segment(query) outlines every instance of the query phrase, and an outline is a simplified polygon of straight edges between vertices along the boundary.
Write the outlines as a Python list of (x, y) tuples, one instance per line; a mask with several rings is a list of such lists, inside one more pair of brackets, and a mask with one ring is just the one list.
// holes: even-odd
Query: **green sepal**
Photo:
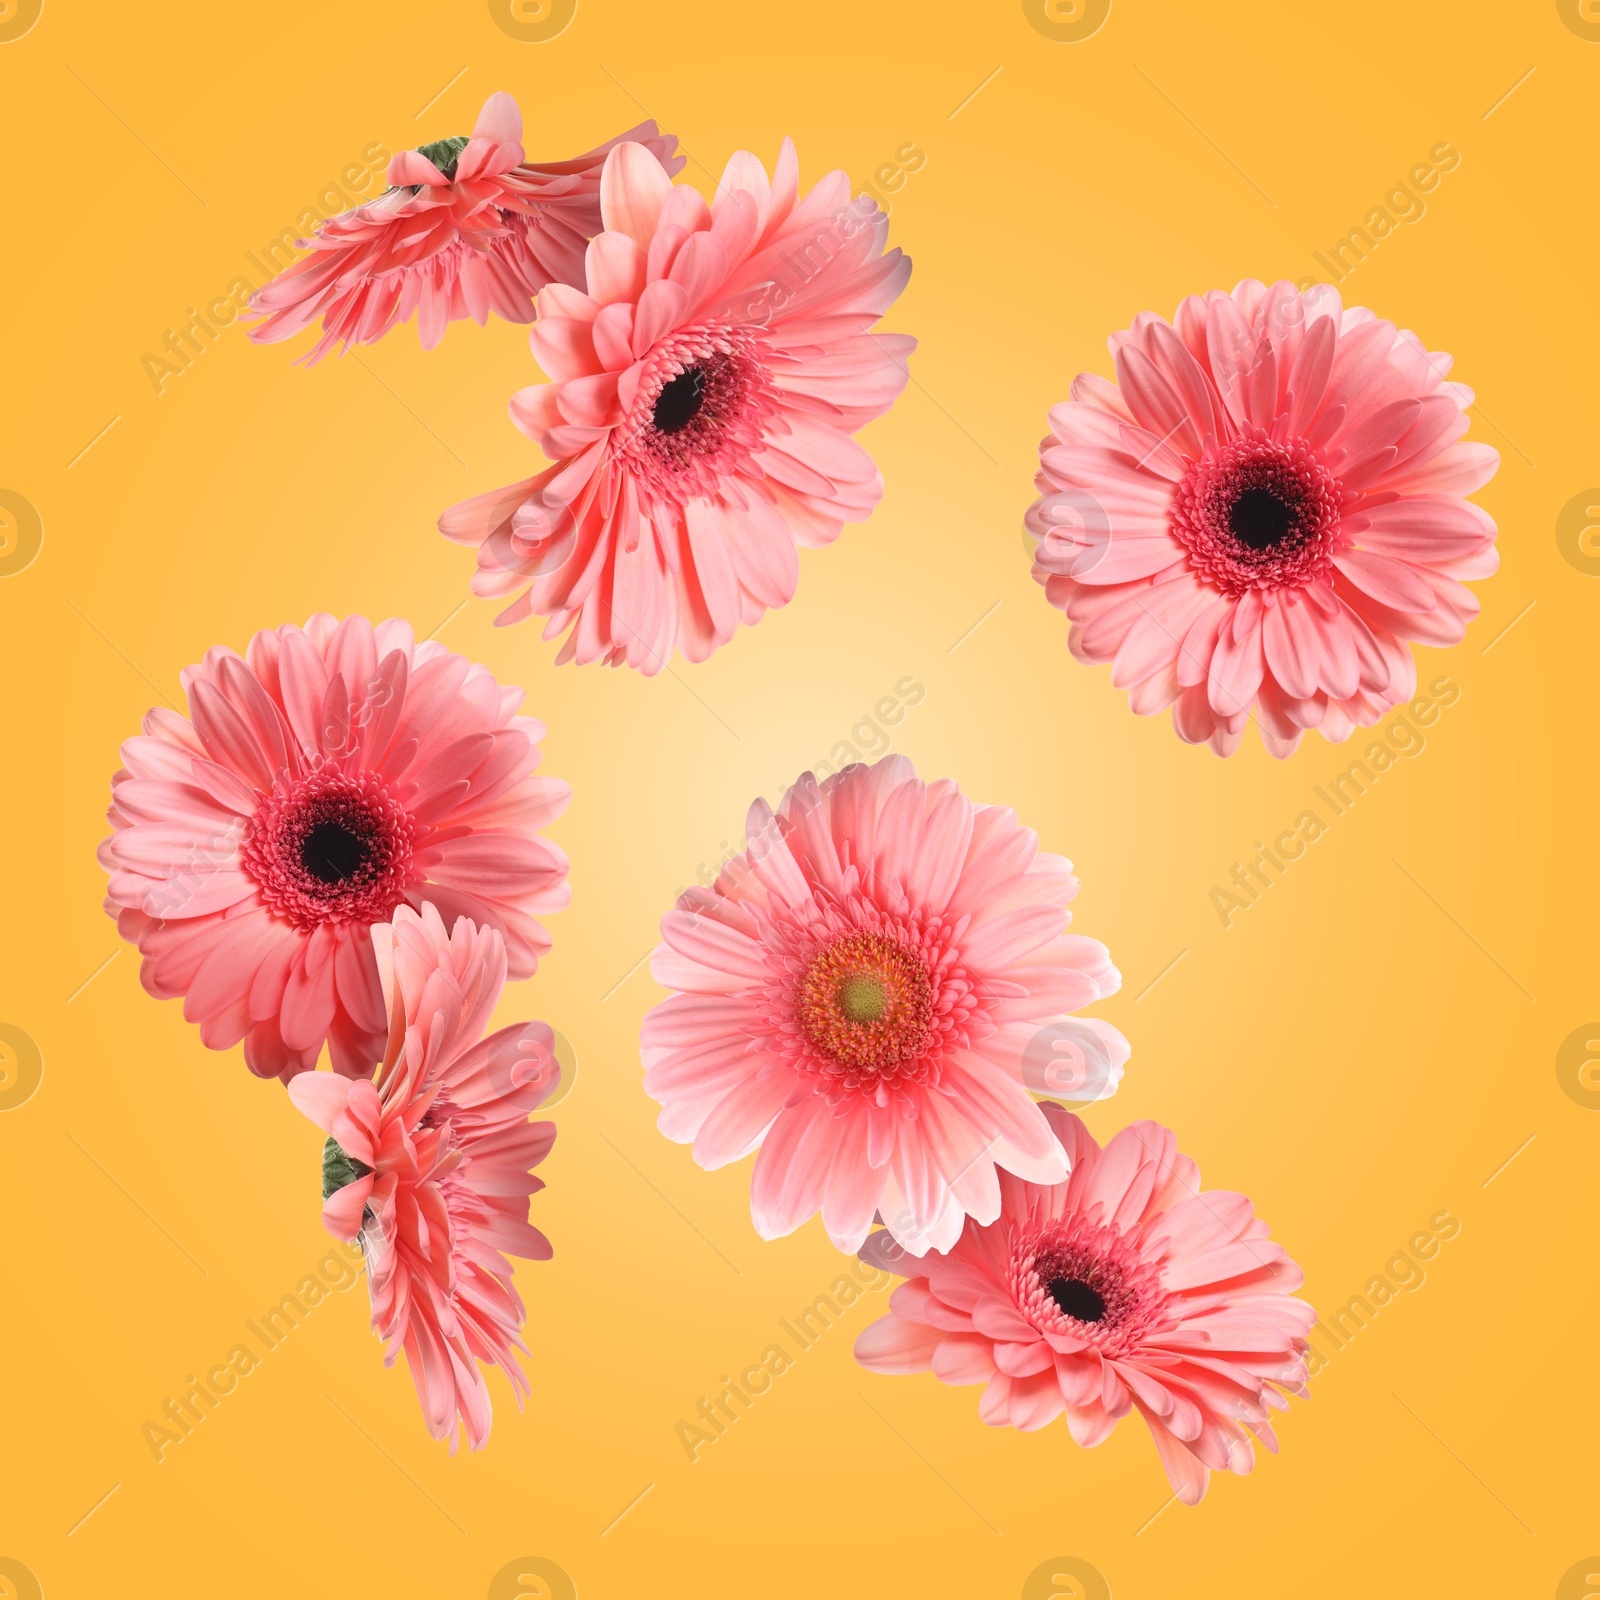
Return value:
[(370, 1174), (373, 1169), (350, 1155), (330, 1135), (324, 1146), (322, 1165), (322, 1197), (325, 1202), (336, 1192), (357, 1179)]
[(448, 181), (454, 181), (458, 159), (470, 141), (470, 136), (454, 136), (417, 147), (417, 152), (433, 163)]

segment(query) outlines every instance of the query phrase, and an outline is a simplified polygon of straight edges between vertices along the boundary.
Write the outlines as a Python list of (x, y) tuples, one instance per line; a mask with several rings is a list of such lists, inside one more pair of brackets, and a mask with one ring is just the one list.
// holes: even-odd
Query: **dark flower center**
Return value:
[(1327, 578), (1341, 537), (1340, 518), (1344, 490), (1306, 440), (1293, 438), (1277, 442), (1254, 429), (1192, 462), (1173, 499), (1170, 528), (1175, 538), (1186, 548), (1192, 569), (1206, 582), (1235, 598), (1253, 589), (1267, 592), (1304, 587)]
[(766, 468), (751, 469), (749, 460), (762, 449), (766, 425), (776, 411), (776, 389), (765, 366), (760, 341), (747, 328), (717, 324), (681, 327), (656, 343), (647, 358), (623, 426), (615, 431), (614, 451), (627, 476), (639, 478), (641, 490), (683, 506), (695, 497), (724, 498), (731, 480), (753, 474), (764, 480)]
[(1247, 487), (1235, 500), (1229, 512), (1229, 528), (1236, 538), (1250, 549), (1258, 551), (1274, 548), (1283, 542), (1294, 524), (1294, 510), (1288, 503), (1270, 490), (1262, 487)]
[(701, 409), (705, 393), (706, 377), (702, 367), (695, 365), (679, 373), (663, 386), (656, 399), (653, 410), (653, 422), (659, 432), (669, 435), (676, 434), (688, 425)]
[(284, 775), (250, 820), (242, 846), (242, 863), (260, 887), (264, 901), (273, 912), (308, 930), (327, 922), (368, 924), (388, 920), (407, 892), (414, 844), (429, 831), (413, 820), (374, 773), (345, 774), (322, 766), (293, 778)]
[(370, 841), (354, 832), (339, 821), (323, 820), (308, 831), (301, 842), (300, 856), (303, 867), (323, 884), (340, 885), (355, 876), (368, 859)]
[(1102, 1295), (1090, 1284), (1080, 1279), (1070, 1278), (1055, 1278), (1048, 1283), (1047, 1289), (1057, 1308), (1065, 1315), (1083, 1322), (1096, 1323), (1105, 1315), (1106, 1303)]

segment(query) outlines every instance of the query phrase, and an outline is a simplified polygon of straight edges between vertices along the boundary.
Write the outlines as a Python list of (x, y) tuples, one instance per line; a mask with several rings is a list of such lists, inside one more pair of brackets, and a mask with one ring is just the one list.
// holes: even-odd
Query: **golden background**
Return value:
[[(273, 1595), (1266, 1596), (1591, 1593), (1594, 1548), (1596, 1102), (1594, 628), (1600, 602), (1593, 293), (1600, 19), (1575, 3), (1307, 6), (1117, 1), (1105, 21), (1070, 7), (580, 3), (572, 19), (506, 5), (111, 7), (13, 1), (0, 19), (0, 117), (9, 187), (0, 656), (7, 683), (0, 1194), (7, 1220), (0, 1593)], [(1212, 1187), (1244, 1189), (1304, 1269), (1319, 1312), (1409, 1278), (1342, 1347), (1317, 1333), (1325, 1367), (1251, 1479), (1218, 1477), (1198, 1510), (1176, 1505), (1136, 1418), (1097, 1451), (979, 1424), (976, 1391), (858, 1370), (850, 1344), (888, 1297), (868, 1291), (720, 1438), (689, 1460), (675, 1429), (847, 1269), (817, 1224), (764, 1244), (747, 1217), (749, 1162), (709, 1175), (655, 1132), (636, 1052), (658, 915), (741, 839), (746, 807), (845, 745), (865, 757), (892, 747), (981, 800), (1008, 803), (1081, 873), (1075, 928), (1108, 942), (1125, 988), (1100, 1009), (1134, 1045), (1123, 1090), (1087, 1116), (1100, 1139), (1138, 1116), (1171, 1124)], [(142, 1429), (322, 1262), (318, 1130), (140, 985), (105, 914), (96, 849), (119, 743), (206, 647), (321, 611), (403, 616), (526, 690), (575, 801), (551, 833), (572, 857), (573, 903), (536, 978), (508, 990), (498, 1021), (539, 1015), (572, 1041), (579, 1067), (533, 1214), (556, 1258), (521, 1266), (535, 1399), (519, 1416), (499, 1375), (488, 1450), (450, 1460), (368, 1332), (365, 1288), (328, 1293), (190, 1435), (155, 1459)], [(535, 625), (496, 632), (490, 602), (464, 602), (473, 557), (433, 531), (441, 508), (535, 470), (505, 401), (536, 376), (521, 327), (459, 324), (426, 356), (412, 327), (309, 372), (232, 326), (170, 373), (145, 358), (254, 268), (249, 262), (365, 158), (468, 129), (496, 88), (520, 100), (530, 159), (569, 157), (651, 114), (682, 139), (704, 190), (741, 145), (770, 162), (790, 133), (808, 184), (836, 165), (884, 196), (916, 272), (884, 326), (919, 337), (907, 393), (864, 437), (887, 482), (879, 513), (803, 563), (799, 596), (711, 659), (658, 677), (554, 666)], [(1395, 222), (1340, 287), (1445, 351), (1485, 402), (1471, 429), (1504, 456), (1481, 501), (1500, 522), (1503, 565), (1463, 646), (1418, 652), (1421, 683), (1447, 676), (1459, 696), (1285, 874), (1225, 928), (1210, 893), (1296, 819), (1371, 740), (1269, 760), (1254, 733), (1227, 763), (1132, 714), (1108, 674), (1070, 661), (1064, 623), (1030, 579), (1021, 530), (1046, 410), (1136, 314), (1245, 277), (1332, 277), (1316, 258), (1382, 206)], [(1449, 173), (1408, 177), (1443, 142), (1460, 158)]]

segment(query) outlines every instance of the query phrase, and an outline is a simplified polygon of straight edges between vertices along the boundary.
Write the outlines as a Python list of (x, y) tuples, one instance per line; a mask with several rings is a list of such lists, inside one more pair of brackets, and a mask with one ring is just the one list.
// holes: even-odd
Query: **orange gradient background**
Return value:
[[(15, 0), (0, 20), (0, 121), (9, 176), (0, 659), (4, 674), (6, 910), (0, 980), (0, 1199), (7, 1219), (0, 1595), (311, 1595), (1100, 1596), (1591, 1595), (1593, 1512), (1596, 1157), (1594, 855), (1597, 434), (1593, 294), (1600, 26), (1575, 4), (1300, 7), (1120, 0), (1088, 38), (1071, 7), (579, 3), (569, 23), (502, 4), (131, 8)], [(1212, 1186), (1248, 1191), (1326, 1313), (1411, 1270), (1394, 1259), (1443, 1210), (1459, 1227), (1342, 1349), (1318, 1336), (1326, 1366), (1251, 1479), (1217, 1478), (1199, 1509), (1176, 1505), (1137, 1420), (1096, 1451), (981, 1425), (975, 1391), (859, 1370), (850, 1345), (888, 1296), (866, 1292), (724, 1436), (689, 1460), (674, 1430), (847, 1268), (816, 1223), (765, 1244), (748, 1221), (749, 1162), (710, 1175), (656, 1132), (636, 1053), (658, 915), (742, 838), (745, 809), (844, 746), (863, 756), (895, 748), (984, 801), (1009, 803), (1083, 878), (1074, 927), (1107, 942), (1126, 981), (1100, 1012), (1133, 1041), (1123, 1090), (1087, 1115), (1098, 1137), (1147, 1115), (1172, 1125)], [(403, 616), (525, 689), (574, 803), (551, 833), (572, 858), (573, 903), (536, 978), (508, 990), (497, 1020), (541, 1016), (571, 1041), (578, 1067), (533, 1212), (556, 1257), (522, 1267), (534, 1400), (520, 1416), (498, 1375), (489, 1448), (450, 1460), (368, 1332), (365, 1287), (328, 1295), (190, 1435), (155, 1458), (141, 1430), (329, 1252), (318, 1216), (320, 1132), (140, 986), (94, 861), (119, 744), (207, 647), (319, 611)], [(554, 647), (467, 597), (472, 557), (435, 533), (441, 508), (535, 470), (505, 401), (536, 376), (522, 328), (460, 324), (428, 355), (411, 329), (309, 371), (233, 326), (158, 389), (145, 356), (234, 282), (370, 146), (390, 151), (466, 130), (499, 88), (522, 104), (530, 157), (564, 158), (651, 114), (681, 138), (703, 189), (741, 145), (770, 161), (792, 134), (807, 182), (838, 166), (882, 195), (916, 271), (885, 325), (921, 340), (903, 399), (863, 435), (887, 483), (877, 515), (802, 561), (799, 597), (710, 659), (658, 677), (552, 666)], [(1210, 892), (1295, 820), (1371, 740), (1269, 760), (1253, 732), (1232, 761), (1187, 746), (1066, 653), (1066, 625), (1031, 580), (1020, 529), (1047, 409), (1136, 314), (1245, 277), (1331, 277), (1316, 258), (1387, 203), (1395, 222), (1341, 289), (1454, 356), (1503, 468), (1479, 498), (1500, 523), (1503, 563), (1462, 646), (1418, 652), (1421, 682), (1447, 676), (1459, 696), (1275, 884), (1224, 926)], [(1430, 185), (1407, 176), (1443, 141), (1460, 161)], [(36, 1093), (19, 1096), (31, 1039), (43, 1063)]]

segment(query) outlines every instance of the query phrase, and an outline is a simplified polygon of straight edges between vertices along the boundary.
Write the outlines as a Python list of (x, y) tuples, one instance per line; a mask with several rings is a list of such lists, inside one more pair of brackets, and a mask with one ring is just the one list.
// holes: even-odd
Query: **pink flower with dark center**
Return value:
[(636, 142), (671, 174), (685, 165), (674, 138), (647, 121), (577, 159), (554, 163), (525, 162), (520, 111), (512, 97), (501, 91), (486, 101), (473, 134), (441, 140), (393, 156), (387, 174), (390, 187), (379, 199), (327, 220), (307, 242), (311, 252), (257, 292), (251, 307), (265, 319), (249, 331), (255, 342), (274, 342), (294, 336), (322, 318), (323, 334), (304, 360), (312, 365), (341, 341), (345, 347), (375, 342), (394, 326), (419, 315), (422, 345), (437, 346), (450, 322), (471, 316), (481, 327), (491, 311), (510, 322), (531, 323), (535, 295), (550, 281), (582, 284), (585, 242), (600, 228), (599, 177), (607, 153), (623, 141)]
[(862, 1332), (855, 1353), (862, 1365), (883, 1373), (933, 1372), (946, 1384), (985, 1384), (979, 1415), (990, 1425), (1036, 1430), (1064, 1415), (1078, 1444), (1097, 1446), (1132, 1409), (1144, 1417), (1175, 1494), (1188, 1505), (1204, 1496), (1211, 1470), (1248, 1474), (1254, 1466), (1254, 1439), (1276, 1451), (1268, 1410), (1288, 1407), (1284, 1394), (1307, 1395), (1306, 1338), (1316, 1314), (1293, 1294), (1304, 1278), (1242, 1194), (1200, 1190), (1199, 1172), (1168, 1130), (1153, 1122), (1136, 1122), (1100, 1149), (1078, 1118), (1049, 1102), (1042, 1107), (1071, 1171), (1068, 1180), (1045, 1186), (1002, 1174), (999, 1217), (986, 1225), (970, 1219), (952, 1248), (914, 1260), (887, 1232), (871, 1236), (860, 1256), (885, 1270), (910, 1276), (891, 1296), (891, 1313)]
[(192, 718), (158, 707), (124, 749), (99, 859), (111, 875), (107, 908), (142, 954), (141, 981), (157, 998), (185, 997), (185, 1014), (211, 1049), (244, 1042), (247, 1065), (259, 1075), (287, 1077), (314, 1067), (325, 1042), (338, 1072), (365, 1077), (382, 1053), (385, 1027), (371, 932), (404, 905), (436, 904), (446, 917), (466, 915), (504, 935), (512, 976), (530, 976), (550, 940), (534, 914), (560, 910), (569, 900), (566, 857), (538, 831), (563, 812), (571, 794), (565, 782), (536, 774), (544, 725), (517, 712), (524, 696), (437, 642), (415, 643), (408, 623), (317, 615), (305, 625), (256, 634), (244, 658), (220, 646), (181, 676)]
[(1053, 408), (1027, 527), (1037, 542), (1033, 575), (1070, 619), (1069, 648), (1082, 662), (1112, 663), (1112, 679), (1142, 716), (1170, 708), (1179, 737), (1231, 755), (1253, 713), (1268, 751), (1287, 757), (1310, 727), (1339, 742), (1416, 692), (1411, 643), (1457, 644), (1480, 606), (1463, 581), (1487, 577), (1498, 568), (1494, 521), (1463, 497), (1489, 481), (1499, 462), (1492, 447), (1464, 440), (1472, 391), (1446, 379), (1451, 362), (1364, 308), (1344, 308), (1335, 289), (1245, 281), (1229, 295), (1217, 291), (1183, 301), (1173, 324), (1147, 313), (1111, 340), (1118, 383), (1085, 374), (1074, 380), (1070, 401)]
[(251, 818), (242, 843), (242, 862), (259, 886), (262, 899), (271, 910), (308, 933), (323, 923), (371, 923), (385, 920), (405, 898), (418, 827), (375, 774), (362, 772), (349, 776), (334, 768), (315, 769), (269, 794)]
[(420, 914), (401, 906), (392, 925), (374, 929), (377, 967), (388, 1012), (388, 1040), (376, 1083), (321, 1073), (302, 1073), (289, 1084), (290, 1098), (328, 1135), (323, 1160), (324, 1224), (337, 1239), (359, 1238), (366, 1261), (375, 1331), (385, 1340), (387, 1366), (404, 1351), (431, 1436), (456, 1448), (462, 1423), (473, 1451), (488, 1441), (491, 1403), (479, 1361), (498, 1366), (510, 1379), (520, 1407), (531, 1388), (513, 1352), (527, 1352), (520, 1333), (526, 1317), (507, 1256), (543, 1261), (551, 1256), (550, 1243), (528, 1223), (529, 1199), (544, 1183), (531, 1173), (554, 1145), (555, 1125), (526, 1120), (559, 1084), (553, 1033), (543, 1022), (516, 1024), (481, 1038), (507, 977), (506, 951), (500, 934), (462, 917), (448, 935), (436, 907), (425, 903)]
[(663, 1105), (658, 1126), (712, 1169), (759, 1150), (752, 1179), (752, 1213), (762, 1237), (781, 1237), (818, 1212), (839, 1248), (858, 1249), (878, 1210), (911, 1251), (950, 1247), (968, 1215), (992, 1222), (999, 1207), (998, 1167), (1049, 1183), (1066, 1173), (1060, 1148), (1030, 1090), (1096, 1100), (1115, 1090), (1129, 1046), (1109, 1024), (1067, 1014), (1116, 991), (1121, 979), (1099, 942), (1065, 932), (1077, 883), (1066, 860), (1039, 852), (1037, 837), (1004, 808), (974, 805), (949, 780), (924, 785), (903, 756), (851, 767), (821, 783), (805, 773), (774, 812), (759, 800), (749, 813), (747, 850), (727, 864), (712, 891), (689, 890), (665, 918), (651, 972), (676, 994), (648, 1013), (642, 1033), (646, 1091)]
[(772, 179), (748, 152), (732, 157), (711, 205), (636, 145), (620, 144), (607, 158), (600, 185), (604, 230), (590, 243), (579, 287), (554, 283), (541, 292), (530, 342), (549, 381), (513, 396), (511, 417), (553, 463), (537, 476), (455, 506), (439, 520), (446, 536), (479, 549), (475, 594), (512, 599), (500, 623), (544, 615), (546, 639), (568, 633), (557, 660), (631, 665), (653, 675), (677, 650), (698, 662), (796, 592), (799, 546), (823, 546), (875, 507), (883, 487), (873, 460), (851, 435), (887, 410), (904, 385), (913, 339), (873, 331), (909, 278), (910, 264), (897, 249), (885, 254), (888, 220), (836, 171), (802, 196), (794, 148), (785, 140)]

